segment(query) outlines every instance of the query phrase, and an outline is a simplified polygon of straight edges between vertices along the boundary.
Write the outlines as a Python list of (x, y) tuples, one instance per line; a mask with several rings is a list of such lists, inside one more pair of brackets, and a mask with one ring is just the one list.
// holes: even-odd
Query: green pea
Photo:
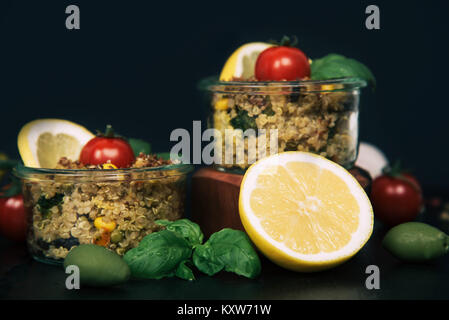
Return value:
[(112, 243), (116, 243), (120, 242), (123, 238), (123, 235), (121, 231), (116, 229), (117, 230), (114, 230), (111, 234), (111, 241)]
[(432, 260), (442, 256), (448, 252), (449, 248), (449, 237), (443, 232), (436, 228), (424, 223), (416, 222), (407, 222), (409, 223), (404, 223), (390, 229), (385, 236), (382, 243), (385, 248), (395, 256), (401, 260), (413, 262), (419, 262)]

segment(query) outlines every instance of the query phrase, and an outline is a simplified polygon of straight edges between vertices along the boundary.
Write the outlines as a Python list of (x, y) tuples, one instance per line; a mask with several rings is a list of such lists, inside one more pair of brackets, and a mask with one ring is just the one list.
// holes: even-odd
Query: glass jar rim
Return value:
[(26, 179), (30, 177), (36, 178), (37, 177), (60, 176), (75, 178), (86, 178), (110, 180), (120, 180), (121, 176), (132, 174), (159, 173), (163, 176), (174, 176), (185, 175), (193, 171), (193, 164), (178, 163), (176, 164), (171, 164), (163, 166), (155, 167), (131, 168), (107, 169), (56, 169), (42, 168), (28, 167), (22, 164), (18, 164), (13, 170), (13, 175), (20, 179)]
[(253, 94), (291, 94), (292, 91), (305, 92), (331, 92), (357, 90), (367, 86), (367, 82), (365, 80), (358, 78), (339, 78), (324, 80), (309, 80), (287, 81), (225, 81), (213, 80), (209, 78), (201, 87), (206, 90), (216, 93), (234, 93), (239, 94), (250, 92)]

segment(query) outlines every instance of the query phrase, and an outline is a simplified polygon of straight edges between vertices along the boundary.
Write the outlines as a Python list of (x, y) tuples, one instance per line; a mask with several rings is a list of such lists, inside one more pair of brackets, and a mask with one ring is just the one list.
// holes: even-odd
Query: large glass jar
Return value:
[(22, 182), (25, 208), (28, 212), (28, 221), (29, 229), (27, 239), (29, 251), (36, 260), (49, 263), (61, 263), (71, 249), (80, 244), (95, 243), (101, 245), (122, 255), (128, 250), (137, 246), (144, 236), (160, 228), (154, 221), (160, 219), (176, 220), (182, 217), (184, 208), (186, 175), (193, 169), (193, 165), (181, 164), (172, 164), (160, 167), (99, 170), (44, 169), (18, 166), (14, 173)]
[(346, 78), (333, 80), (317, 81), (244, 82), (240, 81), (221, 82), (215, 81), (203, 86), (209, 96), (210, 109), (207, 127), (216, 129), (215, 140), (215, 165), (218, 169), (226, 171), (244, 171), (250, 164), (267, 155), (287, 151), (305, 151), (321, 155), (347, 168), (351, 167), (357, 158), (358, 146), (358, 125), (360, 90), (367, 83), (363, 80)]

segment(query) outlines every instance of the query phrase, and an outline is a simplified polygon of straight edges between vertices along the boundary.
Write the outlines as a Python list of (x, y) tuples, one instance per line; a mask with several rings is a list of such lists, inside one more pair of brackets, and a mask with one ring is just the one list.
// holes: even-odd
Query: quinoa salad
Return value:
[[(136, 171), (134, 176), (123, 173), (118, 174), (119, 179), (111, 180), (85, 181), (81, 178), (61, 176), (57, 175), (47, 180), (24, 179), (23, 186), (25, 205), (30, 211), (30, 228), (28, 236), (28, 244), (33, 256), (62, 261), (71, 249), (80, 244), (94, 243), (106, 247), (122, 256), (128, 250), (137, 246), (143, 237), (162, 228), (154, 222), (160, 219), (175, 220), (180, 218), (183, 213), (185, 175), (167, 175), (162, 171), (143, 171), (138, 169), (163, 167), (174, 163), (169, 160), (164, 160), (153, 155), (146, 155), (141, 153), (127, 171), (131, 172)], [(71, 169), (96, 172), (102, 174), (112, 168), (107, 164), (85, 166), (77, 161), (61, 158), (55, 169), (66, 171)]]
[[(248, 145), (265, 143), (267, 156), (270, 152), (270, 129), (277, 129), (277, 152), (292, 151), (305, 151), (321, 155), (346, 167), (351, 167), (357, 156), (357, 136), (358, 132), (357, 123), (358, 112), (357, 108), (358, 96), (351, 92), (332, 90), (312, 92), (301, 88), (297, 91), (277, 94), (275, 92), (267, 94), (246, 91), (229, 93), (223, 92), (213, 92), (211, 102), (213, 110), (209, 125), (218, 130), (225, 136), (225, 130), (230, 130), (236, 134), (240, 134), (240, 130), (253, 129), (257, 131), (265, 128), (266, 136), (261, 139), (259, 134), (241, 139), (233, 139), (233, 145), (226, 145), (223, 138), (218, 149), (222, 152), (224, 160), (226, 148), (232, 148), (236, 151), (243, 149), (244, 153), (244, 163), (237, 163), (236, 158), (237, 151), (234, 154), (234, 160), (232, 164), (221, 164), (220, 166), (226, 169), (245, 169), (251, 164), (248, 160)], [(276, 90), (267, 88), (269, 92)]]

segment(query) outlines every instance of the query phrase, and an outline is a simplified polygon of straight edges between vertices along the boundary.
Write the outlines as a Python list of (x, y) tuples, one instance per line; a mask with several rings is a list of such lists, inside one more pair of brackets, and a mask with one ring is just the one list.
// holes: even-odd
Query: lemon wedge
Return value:
[(92, 133), (82, 126), (66, 120), (54, 119), (38, 119), (30, 122), (23, 126), (18, 135), (18, 149), (25, 166), (43, 168), (54, 168), (61, 157), (66, 157), (72, 160), (78, 160), (82, 148), (88, 141), (94, 137)]
[(319, 271), (339, 265), (356, 254), (368, 240), (373, 230), (373, 213), (371, 204), (365, 192), (352, 175), (341, 166), (323, 157), (304, 152), (286, 152), (264, 158), (251, 166), (247, 171), (242, 181), (239, 202), (240, 217), (243, 225), (250, 238), (263, 254), (275, 263), (290, 270), (305, 272)]
[(254, 76), (255, 65), (260, 52), (274, 45), (271, 44), (260, 42), (251, 42), (243, 45), (236, 50), (232, 54), (228, 59), (225, 64), (220, 75), (219, 80), (224, 81), (230, 81), (234, 77), (246, 79), (250, 78)]

